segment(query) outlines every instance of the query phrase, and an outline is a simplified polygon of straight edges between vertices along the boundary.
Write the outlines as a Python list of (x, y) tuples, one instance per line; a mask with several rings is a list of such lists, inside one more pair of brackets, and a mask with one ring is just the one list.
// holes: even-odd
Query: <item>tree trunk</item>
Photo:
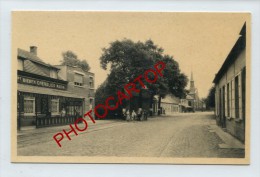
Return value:
[(153, 102), (154, 94), (151, 94), (150, 101), (150, 111), (149, 109), (150, 113), (150, 116), (153, 116)]
[(140, 108), (142, 108), (143, 101), (142, 94), (142, 88), (139, 93), (138, 100), (139, 105), (137, 106)]
[(158, 107), (158, 115), (160, 115), (162, 110), (161, 109), (161, 98), (162, 98), (159, 94)]

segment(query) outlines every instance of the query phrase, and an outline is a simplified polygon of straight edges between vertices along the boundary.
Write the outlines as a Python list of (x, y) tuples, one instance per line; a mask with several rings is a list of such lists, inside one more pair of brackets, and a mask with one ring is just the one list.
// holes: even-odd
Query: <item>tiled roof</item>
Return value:
[(170, 103), (175, 104), (179, 104), (180, 101), (179, 98), (176, 97), (172, 95), (168, 95), (164, 98), (162, 98), (161, 102), (164, 103)]
[(44, 76), (49, 77), (48, 75), (43, 72), (41, 68), (29, 60), (25, 60), (24, 63), (24, 71), (31, 73), (34, 73), (35, 74)]
[(18, 49), (18, 56), (23, 58), (28, 59), (39, 62), (43, 62), (44, 63), (39, 57), (33, 54), (32, 53), (19, 48)]
[(32, 53), (22, 49), (18, 48), (18, 57), (19, 57), (30, 60), (33, 62), (38, 63), (45, 66), (56, 69), (60, 69), (56, 67), (49, 64), (47, 64), (40, 59), (37, 55), (32, 54)]

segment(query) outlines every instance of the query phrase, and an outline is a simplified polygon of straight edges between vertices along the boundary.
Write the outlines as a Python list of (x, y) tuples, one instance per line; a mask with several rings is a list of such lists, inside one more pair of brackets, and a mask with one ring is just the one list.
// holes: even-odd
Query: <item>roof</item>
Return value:
[(24, 71), (35, 74), (41, 75), (46, 77), (50, 77), (45, 73), (44, 73), (42, 69), (34, 63), (33, 62), (29, 60), (25, 60), (24, 63)]
[(227, 71), (229, 67), (233, 64), (239, 55), (246, 46), (246, 23), (244, 23), (244, 24), (239, 34), (241, 34), (240, 35), (237, 40), (235, 44), (228, 55), (223, 64), (218, 72), (215, 76), (213, 83), (217, 83)]
[(47, 64), (41, 59), (36, 55), (32, 53), (22, 49), (18, 48), (18, 58), (26, 59), (32, 61), (32, 62), (40, 64), (45, 66), (51, 68), (59, 70), (60, 69), (56, 67), (49, 64)]
[(179, 104), (180, 100), (180, 99), (172, 95), (166, 95), (164, 99), (163, 97), (161, 101), (163, 103), (170, 103), (175, 104)]
[(190, 96), (192, 95), (187, 95), (186, 98), (188, 100), (194, 100), (194, 97)]

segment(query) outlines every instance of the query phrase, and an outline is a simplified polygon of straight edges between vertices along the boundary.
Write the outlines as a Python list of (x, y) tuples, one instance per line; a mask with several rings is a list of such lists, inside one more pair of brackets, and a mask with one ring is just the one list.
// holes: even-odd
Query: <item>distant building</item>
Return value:
[(180, 108), (179, 103), (180, 105), (180, 99), (172, 95), (166, 95), (166, 97), (164, 98), (162, 98), (161, 102), (161, 106), (165, 112), (165, 114), (169, 114), (178, 113), (180, 112)]
[(183, 108), (184, 112), (192, 112), (199, 111), (203, 110), (203, 101), (199, 99), (198, 91), (196, 87), (195, 86), (193, 78), (193, 74), (191, 71), (190, 87), (188, 94), (187, 93), (186, 99), (188, 102), (188, 106), (183, 105)]
[(240, 32), (240, 35), (237, 40), (220, 69), (216, 75), (213, 82), (215, 83), (216, 90), (215, 95), (215, 111), (217, 123), (220, 127), (224, 128), (234, 136), (243, 141), (245, 140), (245, 118), (246, 90), (246, 24), (244, 24)]
[(180, 112), (186, 112), (189, 107), (192, 107), (188, 105), (188, 100), (186, 99), (180, 99), (180, 105), (179, 103), (180, 107)]

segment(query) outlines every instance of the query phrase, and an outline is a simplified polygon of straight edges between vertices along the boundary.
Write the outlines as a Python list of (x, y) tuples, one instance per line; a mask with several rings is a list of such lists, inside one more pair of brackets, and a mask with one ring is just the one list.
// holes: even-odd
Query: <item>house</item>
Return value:
[(215, 84), (216, 91), (215, 94), (215, 113), (217, 124), (236, 137), (240, 140), (244, 142), (245, 140), (246, 104), (246, 24), (244, 24), (240, 32), (237, 40), (235, 44), (228, 55), (223, 64), (217, 73), (213, 81)]
[(180, 99), (176, 97), (173, 95), (166, 95), (164, 99), (163, 97), (161, 101), (161, 106), (165, 112), (165, 114), (169, 114), (178, 113), (180, 112)]
[(95, 101), (94, 100), (95, 96), (94, 81), (95, 77), (94, 73), (88, 72), (89, 71), (84, 71), (81, 67), (77, 66), (65, 65), (56, 65), (54, 66), (60, 69), (60, 70), (58, 74), (59, 77), (68, 82), (67, 89), (67, 91), (71, 92), (76, 95), (84, 98), (83, 107), (83, 111), (84, 113), (94, 108)]
[[(72, 89), (71, 80), (63, 77), (62, 68), (45, 63), (37, 54), (37, 46), (31, 46), (29, 51), (18, 48), (17, 55), (17, 61), (18, 65), (17, 72), (17, 128), (19, 129), (30, 126), (35, 128), (73, 123), (78, 117), (83, 115), (86, 110), (86, 102), (86, 98), (90, 98), (93, 94), (90, 92), (83, 92), (79, 94), (80, 90), (74, 91), (79, 88)], [(87, 84), (84, 81), (80, 83), (82, 87), (90, 84), (90, 80)], [(92, 84), (94, 84), (94, 80), (92, 80)]]

